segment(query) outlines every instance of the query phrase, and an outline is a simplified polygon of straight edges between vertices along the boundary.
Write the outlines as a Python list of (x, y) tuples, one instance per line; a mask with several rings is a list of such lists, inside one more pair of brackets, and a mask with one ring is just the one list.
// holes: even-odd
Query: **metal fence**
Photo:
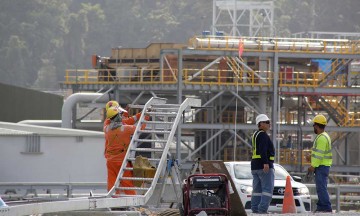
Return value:
[[(331, 201), (332, 203), (335, 207), (336, 212), (340, 212), (340, 210), (359, 210), (360, 208), (360, 184), (352, 185), (330, 184), (328, 184), (328, 189), (330, 196)], [(316, 190), (316, 185), (314, 184), (304, 184), (309, 188), (310, 192), (312, 201), (312, 207), (315, 211), (316, 202), (318, 198), (317, 199)]]

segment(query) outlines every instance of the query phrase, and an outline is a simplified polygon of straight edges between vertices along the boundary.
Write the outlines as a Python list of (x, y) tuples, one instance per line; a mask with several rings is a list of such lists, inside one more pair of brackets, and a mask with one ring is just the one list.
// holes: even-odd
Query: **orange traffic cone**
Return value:
[(296, 210), (295, 202), (292, 188), (291, 183), (291, 181), (290, 176), (287, 176), (286, 181), (286, 185), (285, 189), (283, 202), (282, 213), (297, 213)]

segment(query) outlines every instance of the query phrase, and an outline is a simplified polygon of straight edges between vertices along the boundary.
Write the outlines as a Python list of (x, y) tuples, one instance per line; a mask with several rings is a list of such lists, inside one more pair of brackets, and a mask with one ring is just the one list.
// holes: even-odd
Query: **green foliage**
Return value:
[[(58, 88), (58, 83), (64, 79), (65, 69), (70, 68), (91, 68), (91, 55), (110, 56), (111, 48), (118, 47), (146, 47), (150, 43), (159, 42), (186, 43), (190, 37), (200, 34), (204, 30), (211, 30), (213, 0), (187, 0), (167, 1), (145, 0), (122, 0), (110, 1), (88, 0), (84, 1), (66, 0), (59, 1), (37, 0), (2, 0), (0, 11), (0, 56), (0, 70), (1, 82), (16, 85), (45, 89)], [(290, 37), (292, 33), (303, 31), (334, 31), (359, 32), (360, 9), (358, 0), (275, 0), (275, 35), (281, 37)]]
[(51, 61), (47, 59), (43, 59), (43, 64), (39, 70), (37, 79), (35, 82), (33, 86), (35, 89), (44, 90), (57, 90), (58, 88), (58, 86), (56, 74), (56, 69), (52, 62)]

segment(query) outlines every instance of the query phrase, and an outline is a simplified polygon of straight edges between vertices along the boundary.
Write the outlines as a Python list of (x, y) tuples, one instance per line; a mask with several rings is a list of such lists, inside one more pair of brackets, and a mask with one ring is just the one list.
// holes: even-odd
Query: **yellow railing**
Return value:
[[(215, 122), (223, 123), (228, 124), (234, 124), (235, 122), (239, 124), (243, 124), (245, 123), (249, 113), (245, 112), (246, 111), (239, 109), (241, 110), (236, 111), (230, 110), (223, 111), (216, 119)], [(210, 119), (208, 117), (208, 111), (204, 109), (202, 110), (196, 114), (196, 118), (195, 119), (196, 123), (208, 123)]]
[[(307, 156), (311, 154), (311, 150), (307, 149), (303, 150), (291, 149), (280, 149), (280, 164), (287, 165), (298, 165), (300, 161), (301, 165), (309, 165), (310, 163), (310, 162), (306, 160)], [(300, 160), (299, 159), (300, 156)]]
[[(99, 70), (91, 69), (80, 70), (70, 69), (66, 71), (64, 84), (170, 84), (177, 83), (177, 69), (164, 69), (162, 74), (158, 69), (141, 70), (139, 69), (129, 70), (121, 70), (119, 71), (103, 69)], [(250, 71), (240, 70), (236, 73), (232, 70), (208, 69), (209, 70), (193, 69), (184, 69), (182, 78), (184, 84), (211, 85), (229, 85), (271, 87), (273, 82), (273, 77), (274, 73), (271, 71)], [(291, 72), (290, 77), (288, 72), (279, 72), (279, 87), (319, 87), (319, 81), (323, 79), (325, 75), (323, 72)], [(346, 83), (345, 76), (340, 76), (335, 80), (330, 82), (324, 87), (329, 88), (346, 88)]]
[(230, 111), (228, 110), (221, 113), (221, 123), (227, 123), (231, 124), (238, 123), (245, 123), (245, 117), (246, 115), (244, 111), (240, 110), (238, 112), (234, 111)]
[(343, 117), (340, 121), (339, 123), (338, 121), (339, 126), (350, 126), (348, 127), (360, 126), (360, 113), (358, 112), (349, 112), (341, 101), (342, 96), (323, 96), (323, 97), (327, 103), (329, 105), (334, 109), (335, 109), (338, 114)]
[(106, 69), (101, 69), (97, 70), (93, 69), (86, 70), (78, 70), (70, 69), (66, 71), (65, 79), (64, 83), (67, 84), (158, 84), (163, 83), (161, 84), (177, 83), (177, 79), (176, 75), (178, 70), (165, 69), (161, 75), (159, 70), (122, 70), (118, 71)]
[[(285, 165), (298, 165), (300, 160), (301, 165), (310, 165), (310, 161), (307, 161), (306, 157), (311, 154), (311, 150), (310, 149), (300, 150), (300, 151), (296, 149), (285, 149), (281, 148), (279, 152), (280, 152), (280, 155), (277, 155), (275, 160), (277, 160), (278, 156), (280, 160), (279, 159), (280, 164)], [(252, 160), (251, 159), (251, 157), (252, 153), (250, 148), (246, 147), (240, 147), (236, 149), (236, 156), (235, 160), (246, 161)], [(225, 148), (224, 151), (224, 161), (229, 161), (234, 160), (234, 149), (232, 148)], [(299, 157), (301, 157), (300, 159), (299, 161)]]
[(320, 85), (317, 83), (325, 77), (325, 74), (322, 72), (279, 72), (279, 85), (280, 87), (284, 86), (289, 87), (316, 87)]
[(244, 76), (239, 77), (235, 74), (233, 70), (218, 70), (214, 69), (208, 70), (184, 69), (184, 84), (197, 84), (202, 85), (206, 84), (227, 85), (231, 85), (254, 86), (266, 86), (270, 87), (272, 85), (273, 73), (269, 71), (260, 72), (258, 71), (249, 71), (242, 74)]
[[(168, 69), (164, 70), (163, 74), (160, 74), (159, 70), (146, 70), (145, 72), (140, 70), (129, 70), (116, 72), (115, 70), (100, 70), (98, 71), (93, 69), (87, 70), (72, 70), (70, 69), (66, 71), (64, 84), (69, 84), (145, 84), (162, 84), (177, 83), (177, 70), (171, 69), (173, 70)], [(256, 71), (252, 72), (247, 72), (246, 75), (239, 80), (232, 70), (199, 70), (201, 71), (194, 69), (184, 69), (183, 80), (184, 84), (194, 84), (207, 85), (211, 84), (224, 85), (235, 85), (260, 86), (272, 86), (272, 72), (268, 71), (264, 72), (260, 72)]]
[(341, 101), (341, 97), (327, 96), (323, 96), (323, 97), (330, 106), (335, 109), (337, 113), (341, 116), (344, 116), (344, 118), (340, 123), (339, 121), (340, 126), (346, 126), (350, 118), (348, 111), (343, 105)]

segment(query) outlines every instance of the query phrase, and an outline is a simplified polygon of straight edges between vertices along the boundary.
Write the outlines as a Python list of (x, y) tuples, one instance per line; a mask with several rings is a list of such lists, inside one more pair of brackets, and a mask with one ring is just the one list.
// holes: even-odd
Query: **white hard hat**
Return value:
[(263, 114), (259, 114), (256, 118), (256, 125), (260, 124), (259, 123), (259, 122), (268, 121), (270, 120), (267, 115)]

